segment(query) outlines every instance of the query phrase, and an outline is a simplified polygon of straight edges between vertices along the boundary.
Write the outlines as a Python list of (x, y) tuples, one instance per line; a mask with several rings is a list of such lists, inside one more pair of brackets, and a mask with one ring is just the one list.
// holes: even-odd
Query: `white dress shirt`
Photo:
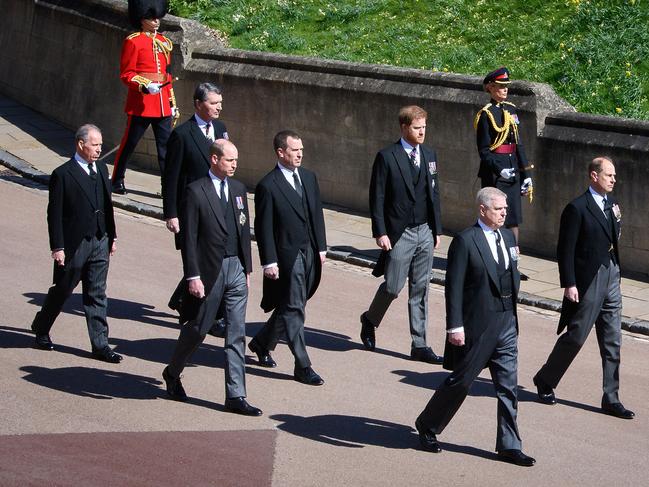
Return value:
[[(202, 119), (195, 113), (194, 116), (198, 126), (204, 136), (213, 142), (215, 139), (214, 126), (211, 121), (206, 121)], [(205, 131), (205, 126), (209, 123), (210, 125), (208, 132)]]
[[(74, 158), (79, 165), (84, 171), (87, 175), (90, 175), (90, 172), (88, 166), (90, 164), (77, 153), (75, 152)], [(94, 168), (95, 172), (97, 172), (96, 165)], [(93, 165), (94, 167), (94, 162)]]
[[(478, 223), (484, 233), (492, 255), (495, 261), (498, 263), (496, 232), (500, 233), (500, 245), (503, 252), (505, 263), (505, 269), (509, 268), (510, 264), (509, 257), (509, 252), (505, 245), (503, 237), (498, 230), (494, 230), (486, 225), (478, 218)], [(465, 327), (459, 326), (447, 330), (447, 333), (463, 332)]]
[(604, 204), (604, 200), (605, 196), (600, 194), (596, 191), (590, 186), (589, 187), (589, 191), (592, 197), (602, 211), (605, 215)]
[(406, 153), (409, 161), (411, 161), (410, 156), (411, 153), (413, 149), (416, 149), (416, 157), (415, 157), (417, 164), (417, 166), (420, 166), (421, 156), (421, 152), (418, 144), (416, 147), (408, 143), (405, 139), (401, 138), (400, 142)]

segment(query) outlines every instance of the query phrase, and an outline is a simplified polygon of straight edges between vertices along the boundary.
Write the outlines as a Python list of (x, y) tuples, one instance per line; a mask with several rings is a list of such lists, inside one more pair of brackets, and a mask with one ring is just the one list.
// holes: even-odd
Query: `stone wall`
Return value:
[[(213, 81), (224, 88), (223, 120), (241, 155), (237, 176), (252, 188), (273, 165), (272, 136), (281, 129), (292, 128), (302, 134), (305, 147), (305, 166), (317, 172), (326, 202), (367, 213), (368, 185), (375, 151), (398, 138), (397, 109), (406, 104), (419, 104), (429, 112), (427, 142), (437, 149), (444, 228), (451, 233), (471, 224), (474, 218), (473, 198), (479, 184), (476, 178), (478, 160), (472, 123), (475, 112), (488, 101), (478, 77), (224, 49), (206, 28), (195, 22), (166, 16), (161, 29), (176, 42), (173, 60), (176, 96), (185, 120), (192, 112), (192, 91), (198, 82)], [(118, 81), (120, 44), (129, 31), (124, 0), (28, 0), (22, 1), (0, 0), (3, 16), (0, 20), (0, 39), (3, 46), (17, 46), (0, 52), (0, 91), (72, 128), (91, 120), (103, 128), (107, 149), (118, 143), (124, 127), (123, 102), (126, 88)], [(594, 155), (608, 154), (616, 161), (619, 178), (618, 196), (625, 219), (621, 245), (625, 270), (649, 275), (649, 234), (642, 221), (649, 207), (646, 194), (649, 123), (578, 114), (547, 85), (517, 81), (511, 85), (510, 98), (519, 108), (523, 137), (530, 160), (534, 163), (535, 195), (533, 204), (524, 201), (524, 222), (521, 228), (521, 244), (525, 251), (553, 257), (561, 211), (567, 202), (587, 188), (586, 164)], [(141, 145), (135, 161), (154, 171), (154, 148), (150, 136)]]

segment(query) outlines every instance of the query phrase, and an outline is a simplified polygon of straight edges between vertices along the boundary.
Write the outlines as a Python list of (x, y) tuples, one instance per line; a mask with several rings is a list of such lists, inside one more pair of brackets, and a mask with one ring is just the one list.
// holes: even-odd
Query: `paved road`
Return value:
[[(496, 401), (487, 375), (477, 381), (462, 409), (441, 437), (445, 451), (437, 456), (418, 450), (413, 420), (446, 374), (438, 367), (406, 361), (409, 343), (405, 297), (396, 300), (378, 334), (378, 354), (360, 349), (358, 319), (378, 283), (367, 270), (338, 262), (327, 262), (321, 288), (307, 308), (307, 339), (315, 368), (326, 380), (324, 387), (310, 388), (292, 381), (292, 359), (284, 344), (273, 354), (280, 367), (269, 370), (247, 365), (248, 400), (265, 411), (262, 418), (244, 418), (223, 412), (222, 340), (209, 336), (185, 372), (184, 384), (192, 400), (184, 404), (165, 400), (160, 375), (178, 334), (175, 318), (165, 304), (180, 274), (179, 256), (161, 221), (121, 212), (117, 215), (119, 249), (111, 264), (109, 282), (111, 342), (126, 359), (119, 366), (92, 361), (78, 294), (74, 295), (52, 331), (56, 352), (34, 351), (28, 327), (52, 275), (45, 223), (47, 192), (41, 188), (22, 186), (22, 180), (5, 171), (0, 174), (0, 214), (2, 218), (0, 265), (0, 368), (4, 371), (0, 380), (0, 485), (216, 485), (220, 486), (459, 485), (646, 485), (645, 463), (649, 449), (649, 383), (646, 378), (649, 344), (645, 336), (623, 335), (622, 399), (638, 416), (629, 422), (598, 414), (601, 374), (595, 338), (591, 337), (557, 392), (559, 404), (551, 407), (535, 403), (531, 378), (553, 344), (557, 315), (529, 308), (521, 309), (519, 424), (526, 452), (536, 457), (539, 464), (528, 470), (494, 461)], [(432, 344), (437, 352), (443, 347), (443, 290), (433, 286), (430, 295)], [(261, 272), (253, 273), (248, 311), (248, 337), (253, 335), (265, 318), (259, 307)]]

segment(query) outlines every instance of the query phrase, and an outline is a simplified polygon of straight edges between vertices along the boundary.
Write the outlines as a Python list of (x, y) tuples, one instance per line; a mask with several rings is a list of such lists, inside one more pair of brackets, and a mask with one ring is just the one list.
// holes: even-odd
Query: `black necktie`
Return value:
[(94, 181), (96, 180), (96, 171), (94, 170), (93, 163), (88, 163), (88, 167), (89, 173), (90, 178)]
[(603, 199), (603, 207), (604, 213), (607, 218), (607, 219), (611, 220), (612, 214), (612, 207), (609, 203), (608, 199), (605, 196)]
[(611, 233), (611, 238), (616, 239), (615, 231), (614, 216), (612, 210), (612, 206), (606, 197), (603, 199), (604, 213), (609, 222), (610, 229)]
[(227, 208), (226, 189), (226, 184), (225, 180), (222, 180), (220, 184), (220, 198), (222, 206), (224, 210), (224, 217)]
[(497, 266), (499, 273), (503, 273), (505, 270), (505, 260), (503, 251), (501, 245), (501, 238), (500, 233), (496, 230), (494, 232), (496, 240), (496, 247), (497, 255), (498, 259)]
[(211, 142), (213, 141), (213, 139), (210, 135), (209, 133), (211, 125), (211, 124), (209, 121), (205, 126), (205, 134), (207, 139)]
[(303, 195), (303, 190), (298, 176), (296, 172), (294, 171), (293, 173), (294, 187), (301, 199)]

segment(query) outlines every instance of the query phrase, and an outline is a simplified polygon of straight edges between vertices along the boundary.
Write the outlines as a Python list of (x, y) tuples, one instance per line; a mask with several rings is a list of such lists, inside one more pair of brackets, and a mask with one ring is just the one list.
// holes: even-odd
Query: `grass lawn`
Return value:
[(227, 38), (231, 47), (334, 59), (481, 75), (501, 65), (507, 65), (513, 78), (548, 83), (579, 111), (649, 120), (649, 0), (335, 0), (171, 0), (172, 13), (200, 21), (222, 32)]

